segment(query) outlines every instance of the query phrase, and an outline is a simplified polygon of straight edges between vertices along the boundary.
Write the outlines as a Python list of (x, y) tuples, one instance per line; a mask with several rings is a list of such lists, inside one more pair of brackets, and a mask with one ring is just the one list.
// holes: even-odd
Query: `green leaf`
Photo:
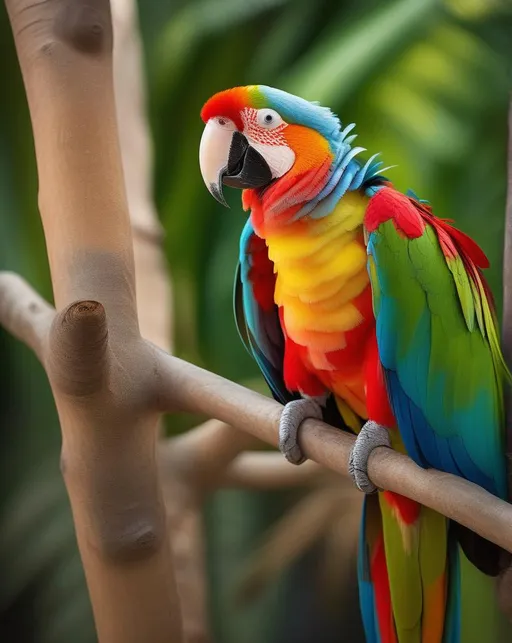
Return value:
[(438, 0), (400, 0), (381, 4), (378, 9), (368, 13), (349, 29), (346, 29), (341, 17), (315, 48), (300, 59), (292, 70), (284, 74), (282, 82), (283, 88), (310, 100), (317, 100), (326, 105), (341, 104), (370, 76), (383, 69), (383, 61), (408, 45), (420, 35), (426, 33), (431, 24), (440, 19), (442, 14)]

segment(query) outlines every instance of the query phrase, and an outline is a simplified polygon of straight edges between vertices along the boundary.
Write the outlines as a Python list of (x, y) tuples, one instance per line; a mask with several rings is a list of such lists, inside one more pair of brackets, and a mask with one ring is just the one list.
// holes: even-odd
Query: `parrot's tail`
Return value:
[(450, 534), (448, 521), (444, 516), (405, 497), (389, 492), (381, 492), (374, 496), (367, 496), (364, 503), (359, 547), (358, 568), (360, 602), (367, 643), (462, 643), (460, 632), (460, 585), (459, 548), (454, 536)]

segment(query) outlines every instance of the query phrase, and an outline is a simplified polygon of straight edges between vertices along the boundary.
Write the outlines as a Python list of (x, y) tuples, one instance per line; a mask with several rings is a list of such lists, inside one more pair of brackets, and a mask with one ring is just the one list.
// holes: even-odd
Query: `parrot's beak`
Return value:
[(223, 205), (229, 207), (223, 195), (223, 184), (242, 189), (264, 187), (272, 181), (272, 173), (268, 164), (262, 155), (250, 145), (244, 135), (238, 131), (226, 129), (212, 119), (207, 124), (203, 133), (200, 144), (199, 156), (201, 173), (207, 187), (214, 198)]

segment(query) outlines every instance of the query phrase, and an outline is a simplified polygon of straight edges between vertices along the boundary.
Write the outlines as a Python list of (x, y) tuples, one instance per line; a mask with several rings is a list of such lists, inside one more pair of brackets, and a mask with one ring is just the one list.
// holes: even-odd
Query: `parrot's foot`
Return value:
[(375, 493), (378, 489), (369, 478), (367, 470), (369, 457), (373, 450), (379, 447), (391, 447), (390, 437), (387, 428), (371, 420), (365, 423), (358, 435), (349, 459), (349, 473), (358, 489), (367, 494)]
[(281, 452), (290, 463), (297, 465), (302, 464), (306, 459), (302, 452), (297, 439), (299, 427), (304, 420), (309, 418), (322, 419), (322, 412), (321, 403), (314, 398), (304, 398), (306, 399), (295, 400), (286, 404), (281, 415), (279, 427), (279, 448)]

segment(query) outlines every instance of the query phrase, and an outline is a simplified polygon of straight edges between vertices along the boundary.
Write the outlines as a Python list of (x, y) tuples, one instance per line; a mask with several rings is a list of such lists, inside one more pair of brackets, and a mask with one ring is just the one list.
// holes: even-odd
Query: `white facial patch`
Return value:
[(246, 108), (240, 113), (244, 124), (244, 133), (250, 145), (263, 156), (271, 171), (273, 179), (279, 178), (289, 171), (295, 162), (295, 153), (287, 144), (283, 132), (288, 125), (275, 110), (265, 108), (261, 109)]
[(272, 173), (272, 178), (279, 178), (291, 169), (295, 161), (295, 155), (292, 149), (286, 145), (280, 145), (264, 144), (258, 143), (248, 137), (248, 141), (253, 148), (261, 154), (267, 163)]

